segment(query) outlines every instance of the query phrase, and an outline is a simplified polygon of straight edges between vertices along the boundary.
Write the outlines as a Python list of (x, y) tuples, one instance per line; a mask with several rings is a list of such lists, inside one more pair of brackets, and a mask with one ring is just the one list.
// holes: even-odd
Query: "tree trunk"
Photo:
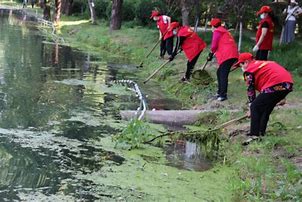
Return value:
[(54, 21), (57, 25), (58, 24), (60, 20), (61, 10), (61, 0), (55, 0), (55, 16)]
[(44, 4), (43, 9), (43, 19), (48, 20), (48, 21), (51, 20), (51, 9), (49, 5), (48, 4)]
[(43, 9), (46, 3), (46, 1), (44, 0), (39, 0), (39, 4), (41, 9)]
[(204, 35), (205, 37), (206, 35), (206, 34), (208, 27), (208, 19), (206, 18), (205, 22)]
[(60, 64), (59, 63), (59, 47), (58, 43), (55, 43), (54, 47), (53, 45), (52, 59), (52, 63), (56, 65)]
[(189, 0), (181, 0), (181, 6), (182, 20), (182, 24), (185, 25), (189, 26), (189, 9), (190, 11), (189, 6), (190, 8), (189, 4)]
[(72, 8), (73, 0), (61, 0), (62, 2), (62, 13), (66, 15), (70, 15), (72, 14), (71, 12)]
[(96, 20), (95, 5), (94, 0), (88, 0), (89, 10), (90, 10), (91, 22), (92, 24), (96, 24)]
[(198, 24), (199, 26), (200, 16), (200, 0), (194, 0), (195, 8), (195, 22), (194, 31), (197, 32)]
[(243, 27), (242, 22), (242, 18), (240, 18), (239, 27), (239, 34), (238, 49), (239, 53), (241, 51), (242, 39), (242, 33), (243, 35), (242, 30), (243, 30), (242, 27)]
[(111, 31), (114, 30), (119, 30), (121, 28), (122, 16), (122, 8), (123, 0), (113, 0), (112, 5), (112, 9), (110, 25), (110, 29)]

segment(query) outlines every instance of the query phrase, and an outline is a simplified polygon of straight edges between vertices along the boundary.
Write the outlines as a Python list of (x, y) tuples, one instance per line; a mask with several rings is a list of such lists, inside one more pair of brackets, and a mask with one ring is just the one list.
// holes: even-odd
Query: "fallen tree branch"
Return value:
[(174, 134), (172, 133), (173, 134), (169, 133), (164, 133), (164, 134), (157, 136), (147, 141), (143, 142), (145, 144), (149, 144), (155, 140), (162, 137), (168, 136)]
[[(248, 117), (249, 116), (245, 115), (238, 118), (234, 119), (233, 119), (218, 126), (213, 129), (211, 129), (204, 131), (189, 131), (181, 133), (179, 132), (171, 132), (165, 133), (161, 135), (155, 137), (147, 141), (143, 142), (145, 144), (149, 144), (155, 140), (160, 138), (163, 137), (171, 135), (179, 134), (184, 137), (191, 136), (196, 135), (194, 136), (199, 135), (201, 138), (200, 133), (206, 135), (204, 136), (211, 134), (224, 128), (234, 123), (242, 120), (248, 118)], [(196, 139), (198, 139), (197, 137)]]

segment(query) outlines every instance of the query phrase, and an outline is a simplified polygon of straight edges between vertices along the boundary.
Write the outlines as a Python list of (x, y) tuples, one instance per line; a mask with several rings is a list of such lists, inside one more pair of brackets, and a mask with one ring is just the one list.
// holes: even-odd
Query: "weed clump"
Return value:
[(115, 137), (114, 138), (116, 141), (116, 146), (120, 146), (123, 148), (128, 149), (141, 148), (144, 143), (145, 142), (151, 139), (155, 136), (149, 124), (137, 119), (133, 119), (127, 126), (125, 129), (123, 129), (121, 133)]

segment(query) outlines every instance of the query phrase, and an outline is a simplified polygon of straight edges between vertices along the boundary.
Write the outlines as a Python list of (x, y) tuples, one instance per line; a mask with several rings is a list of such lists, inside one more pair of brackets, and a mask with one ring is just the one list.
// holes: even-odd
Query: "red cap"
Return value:
[(180, 23), (178, 22), (172, 22), (169, 27), (168, 30), (168, 31), (172, 31), (174, 29), (178, 27), (180, 27)]
[(218, 18), (212, 18), (210, 22), (210, 25), (215, 27), (221, 25), (221, 20)]
[(248, 60), (252, 60), (253, 59), (253, 55), (251, 53), (247, 52), (243, 53), (241, 53), (238, 58), (238, 61), (232, 66), (237, 67), (239, 66), (239, 64), (243, 63)]
[(257, 13), (257, 15), (259, 15), (263, 13), (268, 13), (272, 12), (272, 9), (268, 6), (262, 6), (261, 8)]
[(150, 19), (151, 19), (156, 16), (159, 16), (160, 15), (159, 11), (155, 10), (153, 10), (151, 14)]

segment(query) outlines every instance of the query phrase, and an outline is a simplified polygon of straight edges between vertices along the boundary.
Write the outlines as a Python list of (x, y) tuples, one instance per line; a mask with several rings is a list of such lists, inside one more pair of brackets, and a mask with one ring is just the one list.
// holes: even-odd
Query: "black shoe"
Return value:
[(265, 134), (265, 132), (259, 132), (259, 136), (264, 136)]

